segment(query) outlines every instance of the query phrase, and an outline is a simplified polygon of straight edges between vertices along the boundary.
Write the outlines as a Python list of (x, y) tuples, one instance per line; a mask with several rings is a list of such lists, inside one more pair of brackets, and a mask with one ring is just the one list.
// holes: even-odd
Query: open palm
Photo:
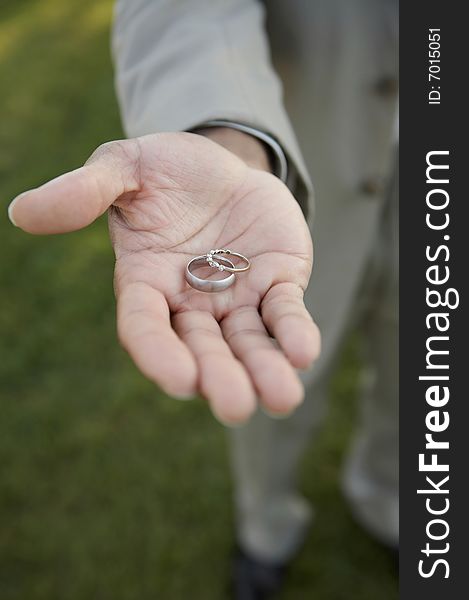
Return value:
[[(109, 226), (116, 257), (115, 287), (118, 304), (118, 328), (120, 340), (142, 372), (173, 396), (188, 397), (198, 392), (208, 399), (214, 412), (221, 420), (232, 423), (245, 420), (254, 410), (257, 396), (268, 410), (277, 413), (289, 412), (302, 401), (303, 390), (295, 369), (308, 367), (318, 353), (319, 334), (303, 303), (303, 292), (308, 282), (312, 264), (312, 247), (310, 235), (298, 204), (283, 184), (272, 175), (249, 167), (234, 155), (213, 142), (193, 134), (174, 133), (153, 135), (104, 145), (95, 152), (84, 167), (60, 177), (17, 198), (11, 212), (16, 223), (25, 230), (35, 233), (57, 233), (84, 227), (109, 208)], [(237, 275), (234, 285), (222, 292), (209, 294), (194, 290), (185, 282), (184, 269), (191, 257), (208, 252), (211, 248), (229, 248), (250, 257), (251, 270)]]

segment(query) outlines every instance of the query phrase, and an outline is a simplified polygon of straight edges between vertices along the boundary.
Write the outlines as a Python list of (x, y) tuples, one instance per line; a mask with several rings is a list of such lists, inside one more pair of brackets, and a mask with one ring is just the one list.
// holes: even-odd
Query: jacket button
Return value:
[(385, 76), (377, 80), (374, 86), (375, 92), (380, 96), (384, 98), (393, 97), (398, 93), (399, 85), (398, 81), (395, 77)]
[(375, 196), (379, 195), (382, 191), (383, 187), (381, 181), (378, 179), (371, 178), (363, 181), (360, 185), (360, 190), (364, 195), (369, 196)]

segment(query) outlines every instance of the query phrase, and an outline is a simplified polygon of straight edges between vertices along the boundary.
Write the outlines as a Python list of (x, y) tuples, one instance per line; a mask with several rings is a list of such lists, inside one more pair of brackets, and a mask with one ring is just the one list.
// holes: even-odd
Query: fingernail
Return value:
[(8, 207), (8, 217), (11, 223), (16, 227), (18, 227), (18, 226), (13, 217), (12, 210), (13, 212), (13, 208), (18, 199), (18, 198), (22, 195), (18, 196), (12, 201)]
[(218, 415), (214, 415), (216, 419), (220, 424), (226, 428), (231, 429), (238, 429), (242, 427), (245, 423), (245, 421), (240, 422), (238, 421), (234, 421), (236, 422), (226, 420), (222, 418)]
[(296, 407), (288, 412), (274, 412), (262, 407), (262, 412), (263, 412), (269, 417), (276, 420), (284, 420), (289, 418), (296, 411)]
[(14, 198), (8, 207), (8, 215), (9, 219), (14, 226), (18, 228), (18, 226), (14, 219), (13, 214), (13, 209), (18, 200), (31, 191), (32, 190), (28, 190), (21, 193)]

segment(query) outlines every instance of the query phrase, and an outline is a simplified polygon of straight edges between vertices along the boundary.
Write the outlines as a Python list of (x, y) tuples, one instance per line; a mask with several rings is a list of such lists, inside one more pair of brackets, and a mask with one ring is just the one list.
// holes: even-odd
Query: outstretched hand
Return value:
[[(312, 264), (312, 246), (310, 234), (298, 204), (284, 185), (271, 174), (249, 167), (229, 151), (199, 135), (169, 132), (101, 145), (83, 167), (18, 196), (9, 208), (12, 221), (26, 231), (38, 234), (62, 233), (84, 228), (109, 208), (109, 227), (116, 258), (115, 281), (119, 338), (139, 369), (168, 393), (177, 397), (189, 397), (198, 393), (207, 398), (215, 415), (225, 423), (245, 421), (255, 409), (257, 398), (268, 411), (279, 414), (291, 412), (302, 400), (303, 389), (295, 369), (306, 369), (319, 353), (319, 332), (303, 304), (303, 292), (309, 280)], [(190, 258), (224, 246), (250, 257), (251, 269), (238, 275), (233, 286), (223, 292), (209, 294), (194, 290), (185, 281), (184, 268)]]

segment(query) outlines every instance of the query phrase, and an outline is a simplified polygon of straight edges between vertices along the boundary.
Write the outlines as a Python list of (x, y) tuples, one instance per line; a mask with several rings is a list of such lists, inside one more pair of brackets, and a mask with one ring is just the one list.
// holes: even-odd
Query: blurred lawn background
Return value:
[[(0, 571), (0, 600), (186, 600), (224, 600), (233, 540), (231, 489), (225, 434), (201, 401), (182, 403), (165, 397), (138, 373), (115, 340), (112, 283), (113, 259), (104, 218), (82, 233), (48, 238), (29, 237), (11, 226), (6, 217), (7, 204), (14, 195), (81, 164), (98, 144), (122, 136), (114, 93), (109, 52), (110, 0), (0, 0), (0, 183), (2, 210), (0, 221)], [(384, 551), (354, 524), (338, 489), (339, 468), (355, 417), (355, 394), (358, 369), (355, 344), (350, 345), (334, 384), (330, 413), (323, 434), (305, 458), (302, 468), (304, 491), (315, 502), (319, 518), (289, 576), (285, 600), (389, 600), (397, 598), (397, 586), (391, 560)]]

